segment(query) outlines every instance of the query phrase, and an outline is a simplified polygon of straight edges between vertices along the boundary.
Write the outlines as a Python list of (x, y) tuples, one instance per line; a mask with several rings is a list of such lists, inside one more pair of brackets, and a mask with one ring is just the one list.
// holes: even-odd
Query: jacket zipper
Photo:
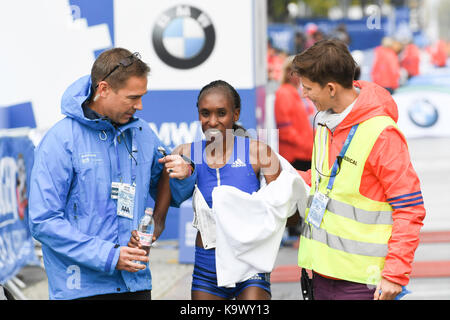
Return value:
[(75, 202), (73, 206), (74, 212), (74, 218), (76, 226), (78, 227), (78, 222), (77, 209), (77, 205)]
[(219, 168), (216, 168), (217, 185), (218, 186), (220, 186), (221, 185), (220, 176)]

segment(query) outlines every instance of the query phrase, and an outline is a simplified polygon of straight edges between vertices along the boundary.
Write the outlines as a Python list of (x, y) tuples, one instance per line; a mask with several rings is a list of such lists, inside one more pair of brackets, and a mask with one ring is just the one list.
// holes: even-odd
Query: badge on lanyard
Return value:
[(314, 195), (306, 221), (308, 222), (316, 228), (319, 228), (323, 218), (329, 200), (328, 196), (320, 192), (316, 192)]
[(134, 204), (135, 190), (135, 186), (128, 184), (122, 183), (119, 189), (118, 195), (117, 210), (117, 214), (120, 216), (127, 217), (125, 218), (133, 219)]
[[(320, 176), (323, 175), (320, 171), (317, 172), (316, 185), (316, 191), (314, 195), (306, 221), (308, 222), (316, 228), (320, 228), (320, 225), (323, 219), (327, 206), (329, 199), (328, 195), (331, 191), (336, 177), (340, 170), (340, 161), (344, 156), (348, 148), (350, 143), (354, 136), (359, 124), (355, 124), (351, 129), (346, 139), (342, 148), (333, 165), (327, 186), (327, 193), (326, 195), (318, 191), (318, 189), (320, 182)], [(320, 156), (320, 160), (319, 167), (322, 168), (324, 159), (325, 152), (321, 149)], [(324, 140), (326, 142), (326, 135)], [(322, 131), (326, 129), (322, 129)]]
[(112, 182), (111, 185), (111, 199), (113, 199), (117, 200), (118, 198), (119, 190), (121, 187), (122, 183), (120, 182)]

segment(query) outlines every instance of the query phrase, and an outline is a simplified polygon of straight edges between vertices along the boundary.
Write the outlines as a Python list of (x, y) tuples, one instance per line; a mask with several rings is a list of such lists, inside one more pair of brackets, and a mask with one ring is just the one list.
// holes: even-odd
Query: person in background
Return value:
[(415, 251), (419, 243), (419, 234), (425, 215), (424, 203), (419, 179), (412, 165), (406, 139), (397, 126), (398, 114), (397, 106), (388, 91), (376, 84), (365, 81), (354, 81), (356, 64), (344, 42), (337, 40), (326, 40), (317, 43), (294, 58), (293, 67), (301, 79), (304, 95), (312, 100), (318, 111), (316, 122), (318, 126), (315, 135), (311, 170), (298, 172), (310, 186), (310, 199), (305, 214), (298, 254), (298, 265), (313, 272), (312, 284), (314, 299), (382, 299), (394, 299), (409, 282)]
[[(309, 115), (304, 102), (299, 93), (300, 81), (298, 75), (293, 73), (292, 64), (294, 56), (289, 56), (283, 67), (282, 83), (275, 93), (274, 111), (276, 126), (278, 130), (279, 146), (279, 154), (285, 158), (292, 166), (298, 170), (308, 171), (311, 167), (311, 161), (313, 142), (313, 130)], [(289, 222), (287, 228), (289, 237), (297, 237), (300, 235), (301, 219), (296, 221), (293, 216)], [(307, 104), (311, 101), (305, 101)]]
[[(90, 74), (77, 80), (67, 88), (62, 98), (61, 109), (65, 117), (49, 130), (36, 149), (30, 184), (29, 213), (29, 225), (33, 237), (42, 243), (43, 257), (48, 280), (50, 299), (139, 299), (146, 300), (151, 298), (151, 271), (138, 261), (148, 262), (145, 250), (126, 246), (132, 230), (137, 228), (150, 196), (154, 199), (155, 239), (162, 233), (169, 204), (177, 207), (192, 194), (196, 173), (192, 174), (191, 166), (178, 155), (163, 157), (158, 150), (163, 144), (145, 121), (134, 116), (135, 112), (143, 109), (142, 98), (147, 92), (148, 65), (141, 60), (139, 55), (122, 48), (113, 48), (100, 54), (94, 63)], [(170, 188), (171, 192), (159, 192)]]
[(315, 33), (319, 31), (319, 30), (318, 26), (314, 23), (310, 22), (311, 23), (308, 23), (304, 26), (305, 30), (306, 38), (305, 49), (308, 48), (313, 45), (316, 41), (315, 37)]
[(415, 76), (419, 75), (420, 57), (420, 51), (418, 47), (411, 41), (406, 43), (403, 50), (400, 55), (400, 66), (407, 71), (408, 75), (408, 79)]
[(311, 169), (311, 161), (313, 142), (313, 130), (310, 122), (308, 113), (299, 92), (300, 82), (298, 75), (293, 73), (292, 64), (294, 56), (289, 56), (285, 62), (283, 70), (282, 82), (275, 94), (274, 110), (276, 126), (278, 130), (279, 138), (279, 152), (294, 168), (305, 171)]
[(295, 47), (295, 51), (297, 54), (302, 52), (305, 48), (306, 44), (306, 37), (304, 33), (300, 30), (297, 30), (295, 33), (295, 38), (294, 43)]
[(273, 49), (272, 54), (269, 56), (268, 61), (268, 80), (271, 81), (275, 81), (277, 84), (280, 83), (282, 76), (282, 67), (286, 58), (287, 58), (287, 53), (282, 50)]
[(431, 57), (431, 62), (434, 66), (439, 67), (445, 67), (447, 62), (448, 55), (447, 54), (447, 46), (444, 40), (440, 39), (431, 46), (426, 49), (429, 53)]
[(399, 50), (398, 46), (393, 38), (387, 37), (383, 37), (381, 46), (375, 47), (374, 59), (371, 71), (371, 77), (373, 82), (379, 85), (387, 90), (392, 94), (399, 86), (400, 76), (400, 64), (398, 54), (401, 50)]
[(351, 43), (351, 38), (347, 30), (347, 26), (343, 23), (340, 23), (331, 33), (331, 34), (329, 38), (332, 38), (340, 40), (344, 42), (348, 47)]

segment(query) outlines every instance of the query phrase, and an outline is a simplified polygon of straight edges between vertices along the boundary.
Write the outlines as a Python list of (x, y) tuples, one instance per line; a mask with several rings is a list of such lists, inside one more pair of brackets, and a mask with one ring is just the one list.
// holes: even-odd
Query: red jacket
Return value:
[[(393, 209), (392, 215), (393, 221), (392, 235), (388, 243), (388, 250), (382, 275), (386, 279), (404, 286), (408, 283), (415, 251), (419, 243), (419, 232), (422, 226), (425, 213), (419, 179), (411, 163), (407, 143), (403, 135), (395, 127), (388, 127), (380, 135), (375, 143), (365, 164), (359, 191), (364, 196), (376, 201), (389, 202)], [(329, 164), (333, 164), (351, 128), (355, 124), (379, 115), (388, 115), (397, 122), (398, 118), (397, 105), (387, 91), (373, 83), (358, 80), (354, 85), (362, 89), (352, 110), (330, 135)], [(304, 180), (311, 186), (311, 174), (310, 170), (306, 172), (298, 171)]]
[(400, 64), (402, 68), (403, 68), (407, 71), (409, 76), (415, 76), (419, 74), (420, 54), (419, 48), (415, 45), (411, 43), (406, 46), (403, 52), (402, 57)]
[(312, 156), (313, 136), (313, 130), (309, 120), (309, 116), (298, 91), (293, 85), (286, 83), (280, 86), (276, 92), (275, 97), (275, 104), (274, 109), (276, 125), (279, 132), (279, 153), (289, 162), (296, 160), (310, 161)]
[(377, 84), (385, 88), (390, 88), (395, 89), (399, 87), (400, 71), (400, 66), (398, 57), (394, 50), (390, 48), (380, 46), (375, 49), (374, 60), (371, 73), (372, 81)]
[(442, 40), (440, 40), (432, 46), (427, 49), (431, 56), (431, 60), (432, 64), (438, 67), (442, 67), (446, 66), (447, 57), (446, 46), (445, 42)]

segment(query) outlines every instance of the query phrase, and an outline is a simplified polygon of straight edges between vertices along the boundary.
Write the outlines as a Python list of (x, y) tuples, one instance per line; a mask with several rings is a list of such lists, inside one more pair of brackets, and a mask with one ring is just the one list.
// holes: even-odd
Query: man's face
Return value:
[(328, 86), (321, 87), (319, 83), (313, 82), (307, 78), (300, 76), (303, 91), (302, 89), (303, 96), (309, 98), (314, 104), (318, 112), (319, 111), (325, 111), (332, 108), (330, 99), (330, 95)]
[(115, 91), (111, 89), (108, 94), (104, 102), (104, 106), (103, 110), (105, 114), (104, 115), (114, 122), (120, 124), (125, 124), (132, 118), (136, 110), (142, 110), (142, 96), (147, 93), (147, 77), (141, 77), (131, 76), (126, 82), (125, 86)]

